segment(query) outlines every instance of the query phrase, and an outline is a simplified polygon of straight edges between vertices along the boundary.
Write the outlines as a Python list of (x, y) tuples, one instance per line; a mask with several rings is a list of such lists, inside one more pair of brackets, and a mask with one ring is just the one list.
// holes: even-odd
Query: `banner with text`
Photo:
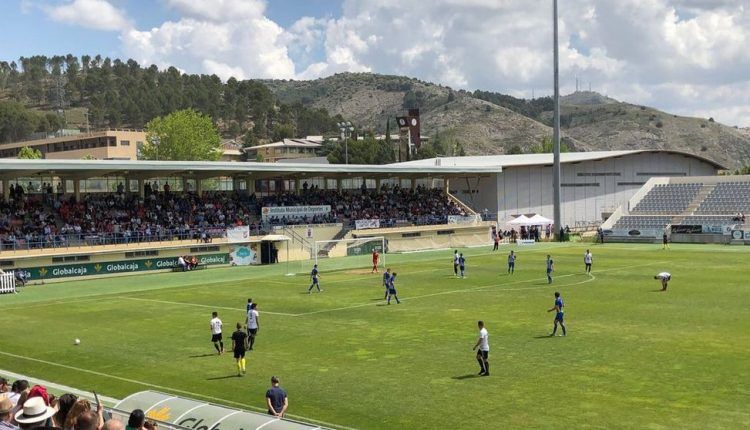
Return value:
[(356, 230), (367, 229), (373, 229), (380, 228), (380, 220), (378, 219), (362, 219), (360, 220), (355, 220), (355, 228)]
[[(38, 280), (71, 277), (102, 275), (131, 272), (136, 272), (168, 269), (178, 267), (177, 257), (168, 257), (164, 258), (156, 258), (121, 261), (89, 263), (22, 268), (16, 269), (25, 273), (28, 280)], [(229, 264), (229, 254), (210, 254), (197, 256), (199, 265)]]
[(263, 221), (267, 221), (269, 218), (300, 217), (306, 216), (310, 217), (318, 215), (325, 215), (331, 212), (331, 205), (316, 205), (314, 206), (282, 206), (262, 207), (262, 217)]
[(237, 226), (228, 228), (226, 232), (227, 234), (227, 239), (229, 243), (247, 243), (249, 239), (250, 235), (250, 231), (249, 226)]
[(447, 218), (447, 224), (474, 224), (481, 220), (481, 216), (477, 215), (462, 216), (458, 215), (449, 215)]

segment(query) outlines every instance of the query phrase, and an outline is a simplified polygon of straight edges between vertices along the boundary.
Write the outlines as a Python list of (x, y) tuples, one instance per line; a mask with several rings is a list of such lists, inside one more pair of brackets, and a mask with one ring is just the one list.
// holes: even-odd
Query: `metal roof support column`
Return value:
[(255, 180), (250, 178), (247, 178), (246, 181), (246, 188), (248, 195), (251, 195), (255, 193)]
[(139, 178), (137, 179), (138, 185), (138, 194), (141, 199), (145, 199), (145, 182), (144, 178)]
[(554, 66), (554, 114), (553, 159), (553, 190), (554, 200), (553, 204), (554, 210), (554, 218), (555, 236), (559, 242), (563, 239), (559, 233), (561, 229), (561, 174), (560, 151), (560, 113), (559, 90), (559, 58), (558, 35), (558, 1), (554, 0), (553, 15)]
[(77, 178), (75, 178), (74, 180), (73, 178), (74, 190), (74, 196), (75, 200), (77, 203), (81, 201), (80, 196), (80, 184), (81, 180)]
[(375, 182), (376, 191), (380, 191), (381, 187), (381, 179), (376, 177)]
[(9, 201), (10, 195), (10, 180), (5, 178), (2, 182), (3, 190), (4, 201), (7, 203)]

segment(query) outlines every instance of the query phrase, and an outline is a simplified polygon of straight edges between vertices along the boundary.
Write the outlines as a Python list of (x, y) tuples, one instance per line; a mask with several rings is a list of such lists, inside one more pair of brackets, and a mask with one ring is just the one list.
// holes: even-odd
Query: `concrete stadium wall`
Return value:
[(398, 252), (411, 252), (432, 249), (439, 249), (487, 245), (491, 245), (490, 230), (492, 223), (481, 222), (474, 225), (462, 225), (458, 224), (429, 226), (417, 226), (409, 227), (360, 230), (352, 233), (351, 236), (356, 238), (382, 236), (386, 239), (389, 253)]
[[(562, 165), (562, 224), (573, 227), (577, 221), (587, 222), (602, 221), (602, 212), (611, 211), (624, 204), (652, 177), (663, 176), (712, 176), (717, 173), (715, 168), (707, 162), (686, 155), (655, 152), (635, 154), (595, 161), (587, 161), (576, 163), (566, 163)], [(481, 180), (474, 201), (491, 204), (493, 194), (497, 196), (497, 212), (501, 225), (515, 214), (538, 213), (549, 218), (553, 218), (552, 166), (509, 167), (496, 176), (496, 192), (486, 179)], [(470, 204), (467, 194), (456, 193), (457, 197)]]

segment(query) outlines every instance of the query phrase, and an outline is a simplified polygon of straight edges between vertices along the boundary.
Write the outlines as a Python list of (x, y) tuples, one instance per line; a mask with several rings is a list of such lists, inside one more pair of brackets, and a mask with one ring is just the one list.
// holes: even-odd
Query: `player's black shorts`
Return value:
[(218, 342), (222, 341), (222, 334), (220, 333), (218, 334), (212, 334), (212, 338), (211, 341), (214, 342)]
[(487, 360), (488, 359), (489, 351), (479, 350), (477, 352), (477, 356), (481, 356), (484, 360)]
[(235, 349), (234, 352), (234, 357), (235, 359), (244, 358), (245, 356), (246, 351), (245, 349), (239, 350)]
[(247, 330), (249, 335), (254, 336), (257, 334), (258, 330), (257, 328), (248, 328)]

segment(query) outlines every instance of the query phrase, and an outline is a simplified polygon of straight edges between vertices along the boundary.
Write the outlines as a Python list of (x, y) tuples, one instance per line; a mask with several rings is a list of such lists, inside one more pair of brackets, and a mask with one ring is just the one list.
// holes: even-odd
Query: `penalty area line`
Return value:
[[(20, 355), (3, 351), (0, 351), (0, 355), (4, 355), (9, 357), (66, 369), (121, 381), (129, 383), (153, 388), (169, 392), (177, 393), (196, 398), (200, 398), (226, 404), (234, 405), (243, 408), (263, 413), (268, 411), (264, 408), (250, 405), (243, 403), (212, 396), (192, 392), (188, 391), (137, 380), (88, 369), (81, 368), (41, 359), (30, 357)], [(290, 417), (302, 421), (306, 421), (315, 424), (321, 424), (325, 426), (347, 430), (356, 430), (352, 428), (296, 415), (286, 414)]]
[[(219, 309), (237, 311), (247, 311), (243, 308), (236, 308), (199, 304), (195, 303), (167, 301), (163, 300), (121, 296), (116, 297), (120, 299), (149, 302), (173, 305), (198, 307), (215, 309)], [(299, 316), (298, 314), (286, 313), (281, 312), (261, 311), (264, 314), (285, 316), (289, 316), (294, 317)]]

